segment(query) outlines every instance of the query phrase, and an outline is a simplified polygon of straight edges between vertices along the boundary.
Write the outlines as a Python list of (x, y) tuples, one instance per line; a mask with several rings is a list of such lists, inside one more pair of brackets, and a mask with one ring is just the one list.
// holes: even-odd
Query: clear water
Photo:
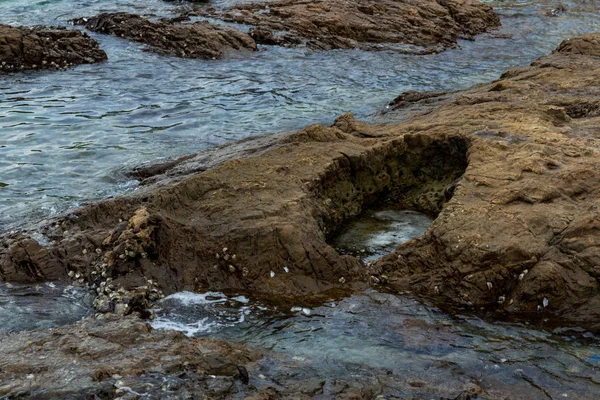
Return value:
[[(600, 29), (599, 7), (595, 1), (563, 2), (569, 12), (556, 18), (545, 17), (555, 4), (528, 0), (491, 2), (502, 16), (503, 29), (441, 54), (417, 57), (388, 52), (372, 53), (357, 51), (310, 52), (305, 49), (264, 48), (247, 58), (210, 61), (167, 58), (143, 51), (142, 46), (123, 40), (94, 34), (111, 59), (103, 64), (81, 66), (61, 72), (29, 72), (0, 76), (0, 231), (63, 212), (84, 202), (134, 190), (137, 182), (126, 180), (124, 172), (142, 162), (193, 151), (260, 133), (297, 129), (310, 123), (330, 123), (337, 115), (349, 111), (366, 119), (402, 91), (453, 89), (495, 79), (507, 68), (522, 66), (553, 49), (562, 39)], [(271, 350), (288, 357), (284, 360), (267, 357), (257, 366), (263, 375), (250, 377), (254, 385), (277, 385), (277, 378), (293, 371), (296, 377), (322, 376), (333, 387), (335, 378), (353, 382), (379, 382), (387, 395), (429, 397), (456, 395), (455, 388), (477, 385), (487, 394), (479, 398), (543, 399), (547, 398), (600, 399), (600, 339), (585, 331), (545, 331), (518, 324), (493, 323), (471, 316), (449, 315), (413, 297), (367, 292), (311, 309), (299, 307), (273, 310), (242, 297), (230, 298), (218, 293), (204, 294), (181, 293), (167, 298), (156, 312), (155, 328), (179, 329), (190, 335), (218, 337)], [(73, 323), (89, 312), (84, 294), (51, 285), (20, 287), (0, 286), (0, 333)], [(113, 0), (0, 0), (0, 23), (66, 25), (69, 18), (117, 10), (166, 16), (181, 4), (150, 0), (138, 4)]]
[(341, 300), (333, 300), (317, 308), (266, 309), (257, 304), (245, 302), (212, 293), (213, 301), (201, 294), (183, 293), (167, 297), (158, 311), (153, 326), (158, 329), (178, 329), (192, 336), (220, 338), (273, 351), (286, 357), (274, 359), (268, 356), (257, 365), (262, 377), (253, 376), (251, 383), (258, 386), (277, 386), (277, 382), (292, 372), (299, 379), (320, 378), (327, 382), (325, 388), (339, 379), (366, 385), (375, 382), (382, 384), (385, 396), (436, 398), (458, 394), (462, 389), (477, 387), (483, 389), (480, 399), (600, 399), (600, 338), (582, 330), (569, 331), (561, 330), (549, 331), (537, 330), (521, 324), (491, 323), (476, 317), (463, 315), (451, 316), (409, 295), (399, 296), (371, 291)]
[[(595, 1), (577, 2), (562, 2), (569, 11), (557, 18), (545, 17), (554, 4), (532, 1), (504, 1), (492, 2), (502, 17), (503, 26), (498, 35), (482, 35), (473, 42), (461, 42), (459, 48), (436, 55), (416, 57), (387, 52), (367, 52), (348, 50), (326, 52), (265, 47), (249, 57), (225, 60), (184, 60), (159, 56), (143, 50), (143, 46), (117, 38), (93, 34), (108, 54), (109, 61), (101, 64), (80, 66), (67, 71), (27, 72), (0, 76), (0, 231), (57, 214), (88, 201), (133, 190), (137, 182), (126, 179), (124, 172), (142, 162), (193, 151), (258, 134), (296, 129), (311, 123), (330, 123), (340, 113), (351, 112), (363, 119), (381, 108), (404, 90), (448, 89), (459, 88), (494, 79), (507, 68), (525, 65), (551, 50), (564, 38), (599, 29), (600, 21)], [(186, 3), (149, 0), (142, 3), (110, 0), (0, 0), (0, 23), (67, 25), (70, 18), (117, 10), (164, 16)], [(233, 2), (222, 0), (215, 5), (222, 6)]]
[(89, 292), (84, 287), (77, 287), (56, 283), (46, 283), (35, 285), (17, 285), (0, 283), (0, 334), (35, 329), (45, 329), (73, 323), (89, 315), (92, 309)]
[(347, 254), (361, 259), (365, 262), (371, 262), (394, 250), (400, 244), (419, 237), (426, 231), (433, 221), (429, 216), (410, 210), (401, 210), (387, 209), (389, 210), (368, 211), (345, 226), (333, 240), (332, 245), (340, 254)]

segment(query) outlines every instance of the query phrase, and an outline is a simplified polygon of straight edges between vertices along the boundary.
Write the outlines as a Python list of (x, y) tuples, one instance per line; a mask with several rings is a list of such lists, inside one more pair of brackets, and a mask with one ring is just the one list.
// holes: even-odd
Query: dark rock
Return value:
[(228, 21), (256, 26), (251, 31), (251, 35), (259, 44), (293, 46), (304, 43), (314, 49), (359, 48), (370, 50), (392, 49), (409, 53), (431, 53), (455, 46), (458, 38), (471, 38), (475, 35), (488, 31), (500, 25), (499, 18), (489, 6), (476, 2), (460, 0), (450, 0), (439, 2), (434, 0), (420, 1), (354, 1), (337, 0), (322, 2), (307, 2), (300, 0), (284, 1), (245, 5), (239, 5), (232, 8), (218, 11), (214, 9), (200, 12), (201, 15), (209, 16)]
[(37, 69), (58, 69), (80, 64), (96, 63), (107, 59), (106, 53), (98, 47), (98, 43), (84, 33), (60, 27), (14, 27), (7, 25), (0, 25), (0, 71), (13, 71)]
[(186, 58), (202, 58), (206, 59), (221, 58), (235, 52), (256, 50), (256, 44), (250, 36), (233, 28), (204, 22), (185, 24), (180, 22), (182, 18), (174, 20), (154, 22), (133, 14), (125, 13), (104, 13), (94, 17), (77, 19), (73, 23), (83, 25), (91, 31), (113, 35), (149, 45), (153, 51), (165, 55)]

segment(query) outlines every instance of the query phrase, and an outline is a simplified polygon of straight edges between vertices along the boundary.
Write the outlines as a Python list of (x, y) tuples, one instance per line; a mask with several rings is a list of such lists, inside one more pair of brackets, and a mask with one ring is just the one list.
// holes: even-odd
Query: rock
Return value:
[[(189, 393), (211, 393), (215, 377), (228, 384), (219, 386), (222, 395), (234, 391), (234, 380), (240, 380), (247, 383), (248, 373), (244, 365), (259, 359), (261, 355), (237, 345), (229, 344), (218, 340), (188, 338), (178, 332), (152, 330), (145, 322), (133, 317), (99, 320), (89, 319), (71, 326), (43, 331), (23, 332), (1, 337), (2, 367), (0, 371), (0, 398), (24, 397), (41, 399), (64, 398), (115, 398), (119, 391), (142, 393), (152, 398), (189, 398)], [(166, 386), (170, 391), (163, 391)]]
[[(434, 109), (398, 123), (370, 125), (344, 114), (331, 126), (314, 125), (293, 133), (247, 141), (184, 159), (157, 170), (159, 174), (138, 193), (89, 205), (41, 229), (53, 245), (43, 250), (45, 259), (31, 258), (31, 269), (40, 272), (39, 280), (45, 279), (47, 268), (67, 267), (89, 277), (95, 265), (104, 265), (94, 276), (106, 274), (116, 288), (134, 290), (152, 280), (166, 294), (182, 290), (232, 290), (283, 303), (297, 296), (324, 294), (332, 290), (362, 290), (369, 282), (381, 288), (431, 295), (444, 304), (489, 309), (534, 321), (548, 320), (600, 329), (600, 244), (598, 206), (600, 174), (598, 166), (600, 143), (595, 134), (600, 123), (600, 105), (595, 84), (600, 77), (595, 56), (598, 35), (564, 42), (553, 54), (538, 60), (528, 67), (505, 72), (499, 80), (440, 98)], [(328, 239), (351, 218), (383, 203), (421, 211), (438, 218), (421, 238), (408, 242), (365, 269), (358, 259), (339, 255), (328, 243)], [(16, 250), (30, 240), (26, 235), (7, 235), (0, 242), (0, 269), (3, 279), (18, 279)], [(90, 251), (82, 255), (82, 248), (101, 248), (103, 256)], [(415, 96), (414, 105), (431, 98)], [(270, 274), (289, 266), (289, 273)], [(548, 307), (536, 311), (549, 298)]]
[(259, 44), (291, 46), (303, 44), (315, 49), (360, 48), (368, 50), (392, 49), (409, 53), (427, 53), (439, 51), (456, 45), (457, 38), (469, 38), (499, 26), (500, 22), (498, 17), (489, 6), (478, 2), (459, 0), (394, 1), (390, 0), (381, 1), (335, 0), (324, 2), (308, 2), (300, 0), (278, 1), (237, 6), (223, 10), (210, 9), (199, 14), (232, 22), (253, 25), (250, 34)]
[(0, 71), (14, 71), (38, 69), (60, 69), (74, 65), (100, 62), (107, 59), (106, 53), (100, 49), (97, 42), (82, 32), (59, 27), (15, 27), (0, 24)]
[[(541, 58), (528, 67), (505, 72), (498, 81), (461, 92), (448, 99), (430, 114), (418, 116), (403, 125), (414, 134), (424, 134), (434, 137), (442, 132), (450, 135), (463, 134), (469, 136), (468, 166), (453, 195), (429, 230), (422, 238), (400, 247), (396, 254), (386, 256), (371, 266), (371, 275), (388, 274), (393, 290), (409, 289), (423, 293), (443, 282), (441, 296), (445, 302), (495, 310), (499, 314), (519, 316), (533, 323), (547, 318), (556, 322), (585, 326), (596, 331), (600, 330), (600, 242), (598, 212), (599, 185), (598, 160), (600, 142), (594, 134), (600, 121), (598, 93), (594, 84), (600, 77), (596, 64), (600, 48), (600, 35), (587, 35), (564, 41), (551, 55)], [(497, 301), (500, 296), (511, 301)]]
[(83, 25), (91, 31), (109, 34), (149, 45), (152, 50), (163, 55), (187, 58), (198, 58), (211, 59), (224, 57), (234, 52), (256, 50), (256, 44), (250, 36), (233, 28), (204, 22), (192, 23), (180, 23), (174, 20), (153, 22), (134, 14), (122, 13), (104, 13), (94, 17), (77, 19), (72, 22)]

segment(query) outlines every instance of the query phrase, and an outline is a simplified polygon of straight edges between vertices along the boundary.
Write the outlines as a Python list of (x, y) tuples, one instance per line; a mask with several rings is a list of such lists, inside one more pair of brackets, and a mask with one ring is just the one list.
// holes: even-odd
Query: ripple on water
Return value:
[(43, 283), (32, 285), (17, 285), (0, 283), (0, 334), (35, 329), (46, 329), (76, 322), (91, 314), (91, 304), (89, 294), (86, 288), (70, 286), (58, 283)]
[[(187, 301), (191, 294), (173, 295), (163, 305), (152, 325), (159, 329), (177, 329), (193, 336), (220, 338), (271, 350), (285, 355), (288, 361), (275, 362), (268, 356), (256, 367), (266, 376), (276, 380), (278, 375), (286, 375), (293, 368), (295, 376), (316, 375), (329, 382), (339, 379), (350, 381), (384, 381), (385, 393), (400, 396), (432, 396), (465, 387), (480, 387), (492, 398), (530, 399), (551, 398), (597, 399), (600, 381), (600, 339), (592, 334), (572, 336), (532, 329), (520, 324), (492, 323), (470, 316), (451, 316), (410, 296), (398, 296), (371, 291), (311, 309), (293, 308), (294, 312), (264, 308), (250, 302), (239, 302), (211, 292), (216, 299), (208, 302), (203, 295), (195, 295), (201, 301)], [(230, 319), (223, 320), (224, 312)]]
[[(137, 183), (127, 180), (124, 172), (142, 162), (193, 151), (260, 133), (297, 129), (311, 123), (330, 123), (339, 114), (349, 111), (364, 119), (404, 90), (432, 90), (460, 88), (497, 78), (504, 69), (524, 65), (553, 49), (563, 38), (599, 29), (598, 11), (587, 2), (563, 2), (569, 12), (556, 18), (545, 17), (552, 5), (531, 1), (492, 2), (502, 17), (501, 35), (482, 35), (472, 42), (461, 42), (460, 47), (440, 54), (417, 57), (387, 52), (366, 52), (350, 50), (325, 52), (267, 47), (249, 57), (227, 60), (186, 60), (163, 57), (144, 51), (141, 45), (117, 38), (94, 34), (109, 55), (108, 63), (85, 65), (66, 71), (20, 73), (0, 76), (0, 128), (2, 132), (0, 151), (0, 227), (7, 229), (61, 212), (85, 202), (132, 190)], [(0, 23), (26, 24), (66, 24), (70, 18), (118, 10), (167, 16), (183, 3), (149, 0), (142, 4), (95, 0), (54, 1), (11, 0), (0, 3)], [(229, 1), (218, 1), (217, 6), (233, 4)]]
[(366, 262), (373, 261), (396, 249), (398, 245), (421, 236), (426, 231), (433, 221), (430, 217), (416, 211), (387, 209), (378, 211), (368, 211), (359, 217), (348, 223), (334, 239), (333, 246), (342, 254), (352, 255)]

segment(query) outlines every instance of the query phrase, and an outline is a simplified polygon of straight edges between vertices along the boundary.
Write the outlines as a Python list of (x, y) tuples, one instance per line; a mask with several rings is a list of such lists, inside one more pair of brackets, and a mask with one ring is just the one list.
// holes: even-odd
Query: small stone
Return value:
[(275, 274), (275, 272), (273, 271), (270, 272), (270, 277), (273, 278), (274, 278)]
[(71, 271), (68, 272), (68, 276), (71, 278), (73, 278), (75, 276), (75, 272), (71, 270)]
[(242, 272), (242, 274), (245, 278), (249, 273), (249, 271), (247, 267), (243, 267)]
[(440, 290), (438, 286), (434, 286), (434, 292), (436, 295), (440, 293)]
[(344, 277), (341, 277), (339, 280), (340, 283), (343, 284), (344, 284), (346, 280), (345, 279)]
[(486, 283), (489, 290), (491, 290), (493, 288), (493, 284), (490, 282), (488, 282)]
[(229, 248), (225, 247), (221, 250), (225, 253), (229, 250), (227, 249)]
[(228, 267), (230, 272), (232, 273), (236, 272), (236, 268), (232, 265), (228, 265), (230, 266)]
[(520, 281), (527, 275), (528, 271), (526, 268), (519, 276), (518, 279)]
[(96, 247), (95, 252), (100, 255), (102, 252), (103, 251), (99, 248), (97, 248)]
[(544, 308), (546, 308), (548, 306), (549, 302), (550, 301), (546, 298), (544, 298), (542, 303)]
[(83, 249), (82, 253), (85, 255), (86, 253), (87, 255), (87, 249)]
[(503, 294), (502, 296), (500, 296), (498, 300), (498, 304), (503, 304), (505, 302), (506, 298)]
[(289, 273), (289, 270), (287, 266), (284, 266), (283, 268), (286, 273)]

